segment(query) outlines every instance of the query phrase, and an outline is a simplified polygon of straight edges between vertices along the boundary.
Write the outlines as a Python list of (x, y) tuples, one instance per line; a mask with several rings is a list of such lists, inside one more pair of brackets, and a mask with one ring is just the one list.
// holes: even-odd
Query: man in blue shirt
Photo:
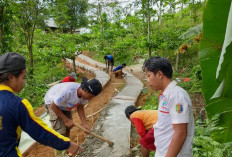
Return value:
[(113, 69), (114, 63), (114, 59), (112, 55), (105, 55), (104, 58), (106, 64), (106, 68), (109, 72), (109, 65), (111, 65), (111, 72)]
[(113, 70), (114, 75), (115, 73), (115, 77), (119, 78), (123, 78), (122, 77), (124, 73), (123, 74), (122, 70), (126, 65), (124, 62), (123, 64), (118, 66), (114, 69)]
[(34, 115), (33, 109), (29, 101), (21, 98), (15, 95), (15, 93), (19, 93), (23, 88), (25, 84), (26, 80), (26, 59), (22, 55), (15, 53), (4, 53), (0, 58), (0, 157), (23, 157), (18, 148), (19, 143), (21, 134), (21, 130), (23, 130), (31, 136), (35, 140), (42, 144), (52, 147), (58, 150), (67, 150), (69, 156), (73, 156), (77, 154), (78, 150), (83, 148), (72, 142), (71, 142), (69, 138), (63, 136), (52, 129), (45, 123), (39, 118)]

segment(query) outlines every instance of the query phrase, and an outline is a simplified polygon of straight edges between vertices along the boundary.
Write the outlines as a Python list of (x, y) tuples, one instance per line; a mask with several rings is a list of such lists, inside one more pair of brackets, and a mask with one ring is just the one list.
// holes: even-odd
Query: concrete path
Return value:
[(94, 60), (82, 54), (81, 54), (77, 56), (79, 57), (77, 58), (79, 58), (88, 62), (96, 65), (102, 68), (105, 68), (106, 66), (106, 65), (100, 62)]
[(126, 107), (130, 105), (134, 105), (143, 87), (143, 85), (140, 80), (135, 77), (131, 74), (127, 72), (126, 81), (126, 85), (123, 90), (114, 97), (111, 100), (104, 111), (102, 111), (100, 117), (96, 122), (92, 131), (103, 136), (108, 139), (114, 142), (114, 147), (109, 147), (107, 143), (100, 140), (94, 137), (88, 136), (83, 145), (85, 150), (86, 151), (77, 156), (90, 157), (126, 157), (130, 156), (130, 139), (131, 125), (130, 121), (126, 117), (124, 111)]
[[(88, 136), (83, 145), (85, 152), (77, 156), (94, 157), (126, 157), (130, 155), (130, 138), (131, 126), (130, 122), (126, 117), (124, 111), (126, 107), (130, 105), (134, 105), (143, 87), (143, 85), (140, 80), (135, 77), (131, 74), (127, 72), (126, 81), (126, 85), (122, 91), (118, 93), (115, 97), (114, 96), (106, 107), (105, 110), (101, 111), (100, 118), (96, 122), (92, 131), (107, 138), (114, 142), (114, 147), (109, 147), (107, 143), (100, 140), (92, 136)], [(95, 73), (96, 77), (102, 84), (104, 87), (110, 79), (108, 74), (96, 68), (80, 63), (76, 61), (77, 66), (93, 72)], [(26, 133), (22, 133), (22, 136), (19, 148), (22, 153), (24, 152), (36, 142), (28, 136)], [(96, 64), (100, 67), (105, 68), (104, 64), (97, 62), (83, 55), (79, 55), (78, 57), (92, 64)], [(49, 116), (44, 113), (41, 117), (46, 123), (50, 125), (49, 120)], [(73, 61), (67, 60), (71, 63)]]

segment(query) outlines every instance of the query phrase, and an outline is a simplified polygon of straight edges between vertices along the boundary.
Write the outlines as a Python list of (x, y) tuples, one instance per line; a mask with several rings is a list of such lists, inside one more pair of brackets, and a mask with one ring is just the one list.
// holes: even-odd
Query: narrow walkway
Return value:
[[(126, 85), (122, 91), (120, 92), (113, 98), (111, 100), (104, 111), (102, 111), (100, 117), (96, 122), (93, 129), (93, 132), (97, 133), (114, 142), (114, 147), (109, 147), (107, 143), (100, 140), (94, 137), (88, 136), (83, 145), (85, 152), (77, 156), (90, 157), (125, 157), (130, 156), (130, 132), (131, 126), (130, 122), (126, 117), (124, 111), (126, 107), (130, 105), (134, 105), (143, 87), (143, 85), (140, 80), (135, 77), (131, 74), (127, 72), (126, 81)], [(92, 63), (90, 59), (84, 59), (89, 62)], [(97, 65), (100, 66), (102, 65)]]
[[(101, 113), (100, 118), (96, 122), (93, 129), (94, 132), (107, 138), (114, 142), (114, 146), (109, 148), (108, 144), (92, 136), (88, 136), (83, 145), (85, 152), (77, 156), (94, 157), (94, 156), (101, 157), (124, 157), (130, 155), (130, 131), (131, 127), (130, 121), (126, 119), (124, 112), (125, 108), (129, 105), (134, 105), (143, 87), (143, 85), (140, 80), (135, 77), (131, 74), (127, 72), (126, 81), (126, 85), (122, 91), (118, 93), (115, 97), (113, 97), (106, 107)], [(108, 74), (98, 69), (81, 63), (76, 61), (77, 66), (93, 72), (95, 73), (97, 79), (105, 86), (109, 82), (110, 78)], [(22, 133), (21, 141), (19, 147), (20, 151), (23, 153), (33, 145), (36, 142), (25, 133)], [(100, 67), (105, 68), (104, 64), (97, 62), (88, 57), (83, 55), (79, 55), (80, 58), (92, 64), (95, 64)], [(50, 125), (49, 120), (49, 116), (44, 113), (41, 117), (46, 123)], [(73, 61), (67, 60), (71, 63)]]

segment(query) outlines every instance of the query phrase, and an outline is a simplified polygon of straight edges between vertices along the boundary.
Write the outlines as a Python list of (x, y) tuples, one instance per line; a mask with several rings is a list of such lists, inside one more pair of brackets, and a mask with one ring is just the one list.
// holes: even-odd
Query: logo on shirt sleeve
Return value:
[(167, 105), (167, 100), (168, 99), (164, 98), (162, 105), (165, 106)]
[(181, 113), (183, 110), (183, 105), (181, 104), (176, 104), (176, 111), (177, 113)]

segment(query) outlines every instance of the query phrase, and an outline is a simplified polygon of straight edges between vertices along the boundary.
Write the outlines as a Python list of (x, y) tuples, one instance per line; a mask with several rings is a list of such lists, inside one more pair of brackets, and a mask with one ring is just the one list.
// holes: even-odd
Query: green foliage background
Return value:
[[(200, 51), (201, 49), (200, 56), (203, 82), (202, 83), (202, 87), (206, 102), (206, 109), (209, 117), (213, 123), (216, 128), (211, 130), (211, 136), (216, 140), (220, 142), (232, 142), (232, 133), (231, 135), (232, 127), (232, 105), (232, 94), (231, 78), (232, 74), (231, 69), (231, 64), (232, 44), (230, 43), (226, 49), (226, 51), (220, 72), (218, 78), (216, 78), (216, 73), (223, 44), (226, 40), (225, 35), (228, 35), (231, 40), (232, 34), (227, 34), (226, 33), (226, 29), (231, 30), (232, 28), (230, 22), (228, 18), (230, 13), (232, 15), (231, 5), (232, 4), (231, 0), (220, 1), (214, 0), (209, 0), (206, 7), (204, 14), (203, 23), (204, 21), (203, 30), (203, 39), (201, 42)], [(223, 92), (217, 97), (212, 98), (217, 89), (219, 89)], [(219, 87), (219, 86), (224, 80), (224, 86)], [(227, 33), (232, 33), (229, 30)], [(216, 118), (213, 122), (213, 120), (216, 116)], [(226, 27), (231, 26), (228, 28)], [(214, 11), (217, 10), (217, 12)]]
[[(34, 63), (34, 72), (33, 77), (28, 76), (26, 86), (19, 96), (26, 98), (31, 102), (34, 107), (43, 105), (43, 98), (48, 88), (47, 84), (60, 80), (70, 72), (65, 66), (63, 62), (65, 58), (75, 59), (76, 51), (80, 51), (87, 50), (89, 54), (95, 59), (103, 62), (103, 56), (107, 54), (111, 54), (115, 57), (115, 66), (125, 62), (129, 65), (133, 64), (133, 57), (135, 56), (148, 59), (148, 49), (151, 49), (151, 56), (160, 56), (168, 58), (171, 62), (174, 68), (174, 79), (179, 78), (190, 78), (189, 82), (180, 82), (179, 85), (186, 89), (192, 98), (203, 91), (206, 101), (209, 119), (197, 119), (201, 116), (196, 116), (196, 133), (194, 139), (194, 156), (231, 156), (232, 152), (231, 143), (222, 144), (218, 142), (231, 142), (232, 136), (231, 131), (231, 105), (232, 101), (231, 96), (231, 53), (226, 53), (220, 74), (218, 79), (216, 79), (216, 71), (224, 39), (229, 10), (231, 2), (230, 0), (209, 0), (205, 1), (187, 0), (179, 0), (175, 1), (171, 0), (137, 0), (124, 8), (120, 7), (117, 2), (105, 3), (101, 0), (94, 4), (88, 4), (86, 0), (58, 0), (54, 1), (44, 0), (43, 3), (47, 7), (41, 8), (40, 13), (36, 15), (35, 7), (30, 6), (41, 6), (41, 1), (33, 0), (20, 2), (14, 1), (4, 0), (0, 2), (0, 8), (5, 11), (0, 13), (0, 54), (10, 51), (17, 52), (24, 55), (27, 59), (28, 71), (31, 67), (30, 62), (32, 59)], [(203, 39), (200, 45), (200, 55), (199, 53), (199, 43), (193, 40), (185, 53), (180, 53), (179, 48), (182, 44), (186, 44), (186, 40), (179, 37), (190, 28), (203, 23)], [(143, 109), (157, 109), (158, 101), (158, 93), (152, 93), (148, 98)], [(226, 80), (224, 89), (221, 97), (216, 99), (210, 100), (211, 96), (215, 93), (223, 78)], [(52, 31), (44, 21), (52, 17), (57, 24), (58, 30)], [(30, 57), (26, 38), (29, 33), (33, 35), (32, 51), (33, 58)], [(82, 26), (89, 28), (90, 32), (83, 34), (75, 34), (74, 31)], [(148, 12), (152, 18), (150, 22), (150, 37), (148, 40)], [(113, 13), (111, 16), (104, 11), (104, 7), (111, 7)], [(158, 9), (154, 7), (147, 8), (149, 2), (150, 7), (159, 3), (163, 5)], [(87, 17), (86, 13), (88, 9), (92, 9), (93, 15)], [(179, 5), (177, 4), (188, 6), (184, 8), (179, 8), (179, 13), (175, 10)], [(138, 8), (133, 15), (130, 11), (133, 7)], [(231, 44), (226, 50), (232, 52)], [(202, 11), (204, 11), (204, 18), (202, 22)], [(164, 7), (169, 8), (164, 12)], [(79, 13), (75, 12), (79, 7)], [(193, 39), (194, 35), (189, 38)]]

